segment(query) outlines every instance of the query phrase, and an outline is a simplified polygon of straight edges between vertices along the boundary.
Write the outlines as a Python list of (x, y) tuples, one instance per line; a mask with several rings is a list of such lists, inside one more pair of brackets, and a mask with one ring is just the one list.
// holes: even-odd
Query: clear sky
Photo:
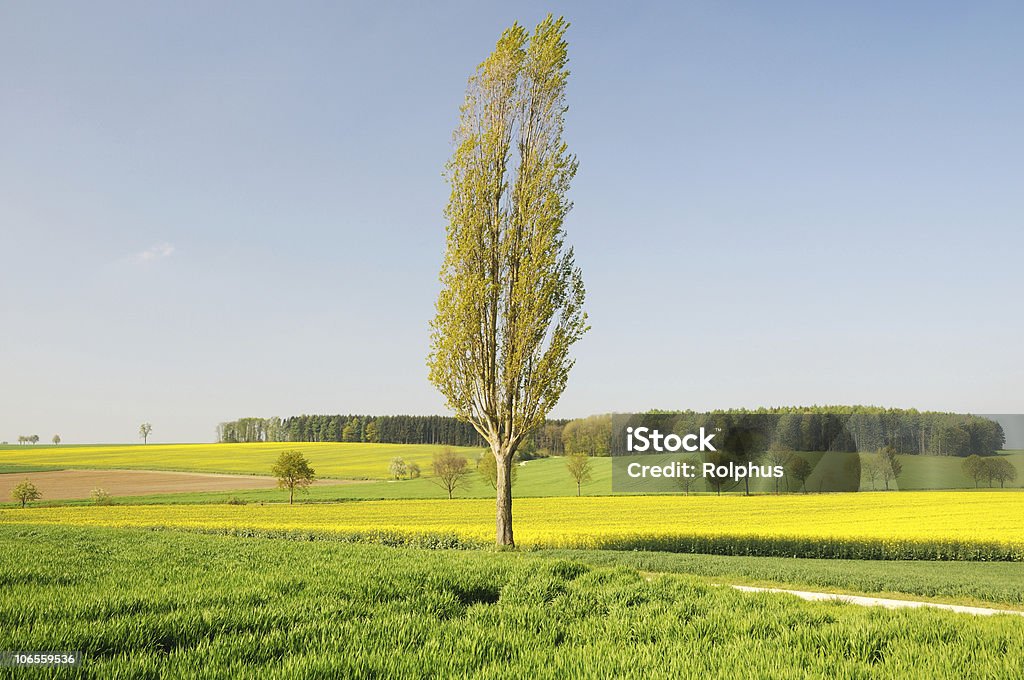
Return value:
[(1024, 412), (1024, 381), (1021, 253), (1024, 249), (1024, 7), (1020, 3), (864, 2), (506, 3), (6, 2), (0, 7), (0, 440), (59, 433), (69, 442), (134, 441), (139, 422), (152, 421), (154, 441), (210, 441), (217, 422), (242, 416), (311, 413), (445, 413), (443, 402), (426, 379), (425, 358), (442, 251), (446, 186), (441, 176), (467, 77), (513, 20), (532, 26), (549, 11), (568, 17), (571, 67), (567, 137), (580, 162), (567, 229), (587, 284), (592, 331), (578, 346), (578, 362), (555, 416), (614, 411), (849, 402), (975, 412)]

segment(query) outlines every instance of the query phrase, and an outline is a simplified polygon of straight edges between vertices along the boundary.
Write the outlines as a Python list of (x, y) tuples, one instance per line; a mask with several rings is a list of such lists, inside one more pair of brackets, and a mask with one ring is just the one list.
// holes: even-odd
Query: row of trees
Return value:
[[(472, 470), (467, 459), (448, 448), (434, 455), (432, 466), (433, 481), (447, 492), (449, 499), (453, 498), (454, 492), (468, 484)], [(577, 486), (577, 496), (581, 495), (581, 485), (591, 480), (591, 458), (585, 453), (566, 455), (566, 467)], [(485, 451), (476, 462), (476, 472), (496, 491), (499, 484), (499, 464), (492, 451)], [(510, 486), (514, 485), (518, 478), (519, 465), (512, 465), (508, 471)]]
[[(286, 418), (274, 417), (267, 418), (251, 417), (220, 423), (217, 429), (218, 442), (227, 443), (272, 442), (357, 442), (411, 444), (436, 444), (452, 446), (485, 446), (485, 442), (472, 425), (452, 417), (399, 415), (389, 416), (354, 415), (304, 415)], [(550, 420), (526, 440), (519, 449), (527, 458), (538, 455), (561, 455), (564, 451), (562, 433), (565, 420)]]
[(217, 429), (218, 441), (229, 443), (268, 442), (356, 442), (414, 444), (441, 444), (453, 446), (483, 446), (483, 440), (471, 425), (451, 417), (398, 415), (392, 416), (349, 415), (303, 415), (294, 417), (246, 418), (220, 423)]
[[(17, 440), (18, 443), (39, 443), (39, 434), (21, 434), (23, 435), (18, 435)], [(50, 439), (54, 445), (60, 443), (60, 434), (54, 434)]]
[(989, 487), (993, 486), (993, 482), (998, 482), (1001, 488), (1008, 482), (1012, 482), (1016, 480), (1018, 472), (1010, 461), (1004, 458), (994, 457), (984, 458), (976, 455), (972, 455), (963, 461), (962, 466), (963, 472), (975, 482), (976, 486), (980, 486), (980, 481), (987, 481)]

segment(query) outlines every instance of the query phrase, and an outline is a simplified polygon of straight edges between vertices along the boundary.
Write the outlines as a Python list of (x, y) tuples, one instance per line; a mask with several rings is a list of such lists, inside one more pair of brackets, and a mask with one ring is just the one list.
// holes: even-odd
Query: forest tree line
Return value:
[[(287, 418), (273, 417), (267, 418), (251, 417), (220, 423), (217, 429), (218, 442), (226, 443), (281, 442), (356, 442), (486, 447), (485, 442), (470, 424), (445, 416), (390, 415), (384, 416), (362, 415), (302, 415)], [(533, 455), (562, 455), (561, 429), (566, 421), (551, 420), (520, 447), (525, 457)]]
[[(572, 420), (550, 420), (520, 446), (520, 458), (580, 453), (605, 457), (618, 447), (626, 418), (656, 418), (669, 423), (671, 431), (681, 434), (714, 427), (738, 428), (758, 435), (762, 448), (796, 451), (876, 451), (889, 446), (900, 454), (950, 456), (989, 455), (1002, 448), (1006, 437), (998, 422), (974, 415), (872, 407), (815, 406), (748, 410), (736, 409), (701, 413), (690, 411), (655, 411), (635, 416), (598, 415)], [(485, 443), (471, 425), (447, 416), (304, 415), (285, 418), (243, 418), (218, 425), (218, 441), (232, 443), (259, 442), (358, 442), (486, 447)]]

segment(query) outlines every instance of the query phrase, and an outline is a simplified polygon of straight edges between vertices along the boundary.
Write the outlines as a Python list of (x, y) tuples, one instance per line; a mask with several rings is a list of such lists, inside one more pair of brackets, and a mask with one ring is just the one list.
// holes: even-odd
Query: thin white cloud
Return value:
[(162, 242), (133, 255), (132, 259), (137, 262), (143, 263), (165, 258), (170, 257), (175, 251), (175, 247), (171, 244), (166, 242)]

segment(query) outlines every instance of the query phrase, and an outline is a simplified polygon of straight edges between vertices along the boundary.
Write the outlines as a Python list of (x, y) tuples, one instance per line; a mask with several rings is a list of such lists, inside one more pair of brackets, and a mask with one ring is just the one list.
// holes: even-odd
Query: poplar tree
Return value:
[(513, 546), (511, 468), (514, 452), (527, 436), (539, 428), (563, 392), (572, 364), (570, 349), (587, 330), (582, 275), (566, 242), (562, 223), (573, 205), (565, 197), (578, 166), (563, 139), (568, 63), (565, 19), (547, 16), (531, 34), (517, 23), (504, 31), (495, 48), (469, 80), (454, 139), (454, 152), (445, 172), (452, 191), (446, 210), (447, 243), (428, 359), (429, 376), (458, 418), (469, 422), (489, 444), (496, 463), (496, 543), (502, 546)]

